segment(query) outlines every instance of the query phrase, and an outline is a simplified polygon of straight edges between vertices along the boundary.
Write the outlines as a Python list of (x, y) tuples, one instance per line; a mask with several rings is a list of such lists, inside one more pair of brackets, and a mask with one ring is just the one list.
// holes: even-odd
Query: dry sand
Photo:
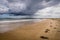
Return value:
[[(60, 26), (59, 28), (60, 24), (59, 26), (60, 22), (59, 24), (60, 20), (58, 19), (59, 20), (53, 19), (48, 19), (44, 20), (40, 22), (36, 22), (34, 23), (35, 22), (32, 23), (27, 24), (29, 23), (23, 23), (25, 24), (20, 27), (10, 31), (4, 33), (0, 33), (0, 40), (60, 40)], [(12, 25), (15, 27), (17, 25)]]

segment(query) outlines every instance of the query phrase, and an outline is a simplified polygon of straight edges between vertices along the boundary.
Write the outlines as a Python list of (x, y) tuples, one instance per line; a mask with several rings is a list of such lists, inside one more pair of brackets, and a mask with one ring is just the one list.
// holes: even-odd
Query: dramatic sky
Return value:
[[(45, 18), (49, 17), (47, 18), (59, 18), (60, 16), (59, 17), (60, 13), (60, 0), (0, 0), (0, 14), (4, 13), (10, 13), (8, 14), (12, 13), (19, 14), (17, 13), (22, 14), (25, 14), (32, 15), (32, 17), (41, 18), (47, 17)], [(0, 15), (0, 17), (8, 17), (8, 15), (4, 15), (2, 16)], [(21, 12), (22, 13), (20, 13), (20, 12)], [(9, 17), (10, 17), (10, 16), (9, 15)], [(12, 17), (13, 17), (13, 16), (12, 15)]]

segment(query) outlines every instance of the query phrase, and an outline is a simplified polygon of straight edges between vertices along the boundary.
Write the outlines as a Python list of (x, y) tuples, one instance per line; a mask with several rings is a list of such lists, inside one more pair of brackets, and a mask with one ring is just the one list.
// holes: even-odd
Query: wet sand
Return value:
[[(59, 28), (60, 24), (59, 26), (60, 23), (59, 22), (60, 20), (52, 19), (48, 19), (44, 20), (40, 22), (24, 22), (24, 24), (22, 25), (19, 24), (21, 23), (15, 24), (12, 23), (10, 27), (12, 26), (16, 27), (17, 26), (19, 28), (15, 28), (14, 30), (12, 30), (2, 33), (0, 33), (0, 40), (60, 40), (60, 26)], [(21, 27), (20, 28), (20, 26), (21, 26)]]

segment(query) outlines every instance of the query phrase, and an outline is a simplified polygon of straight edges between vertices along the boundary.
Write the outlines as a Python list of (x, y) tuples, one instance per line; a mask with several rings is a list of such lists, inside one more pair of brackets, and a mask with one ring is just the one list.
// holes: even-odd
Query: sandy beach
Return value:
[[(60, 19), (46, 19), (46, 20), (43, 20), (38, 22), (32, 22), (31, 20), (30, 22), (23, 22), (23, 24), (22, 23), (16, 22), (15, 23), (9, 23), (9, 24), (7, 23), (8, 25), (6, 26), (6, 24), (2, 26), (2, 25), (0, 24), (1, 27), (3, 27), (3, 26), (8, 27), (8, 28), (12, 28), (13, 25), (14, 29), (10, 30), (8, 29), (8, 31), (7, 32), (2, 32), (1, 30), (0, 31), (1, 33), (0, 33), (0, 40), (60, 40), (60, 25), (59, 24), (60, 24)], [(10, 25), (10, 26), (9, 25)], [(1, 28), (0, 29), (1, 29)]]

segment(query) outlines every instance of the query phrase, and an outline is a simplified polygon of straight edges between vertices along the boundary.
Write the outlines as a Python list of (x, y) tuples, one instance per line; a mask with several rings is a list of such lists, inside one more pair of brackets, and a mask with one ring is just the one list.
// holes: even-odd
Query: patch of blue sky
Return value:
[(8, 14), (2, 14), (1, 16), (0, 14), (0, 18), (28, 18), (30, 16), (16, 16)]

